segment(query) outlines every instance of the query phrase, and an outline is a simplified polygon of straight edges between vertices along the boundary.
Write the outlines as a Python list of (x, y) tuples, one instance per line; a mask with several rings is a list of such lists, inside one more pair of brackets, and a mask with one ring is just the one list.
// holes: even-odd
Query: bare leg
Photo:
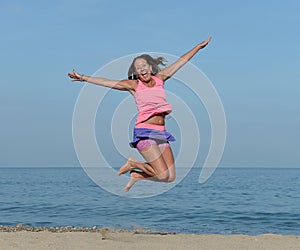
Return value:
[(145, 173), (141, 172), (138, 172), (134, 170), (133, 169), (130, 173), (130, 179), (126, 186), (125, 187), (125, 192), (128, 192), (131, 187), (138, 181), (145, 180), (149, 180), (159, 182), (161, 182), (161, 180), (160, 180), (154, 176), (155, 177), (150, 176)]
[(166, 163), (169, 173), (168, 183), (174, 181), (176, 177), (175, 164), (173, 153), (170, 145), (166, 143), (162, 144), (160, 144), (159, 147), (161, 153)]
[(161, 180), (161, 181), (165, 181), (166, 178), (168, 178), (168, 168), (159, 148), (157, 144), (154, 144), (147, 147), (146, 147), (139, 151), (142, 155), (146, 161), (146, 162), (147, 163), (138, 161), (132, 158), (129, 158), (125, 165), (122, 166), (119, 171), (119, 175), (123, 174), (134, 169), (138, 169), (150, 176), (152, 177), (154, 176)]
[(152, 177), (142, 172), (138, 172), (134, 170), (133, 169), (130, 173), (130, 179), (126, 186), (125, 187), (125, 192), (128, 192), (129, 190), (137, 181), (150, 178)]
[[(171, 147), (170, 146), (165, 144), (160, 144), (159, 147), (161, 154), (165, 161), (167, 165), (168, 170), (168, 174), (169, 176), (167, 180), (164, 181), (168, 182), (171, 182), (175, 180), (175, 166), (174, 159)], [(130, 179), (125, 188), (125, 191), (128, 192), (133, 185), (138, 181), (143, 180), (148, 180), (160, 182), (161, 180), (152, 175), (151, 176), (149, 175), (144, 172), (140, 172), (133, 170), (131, 170), (130, 175)]]
[[(142, 150), (140, 152), (146, 161), (149, 161), (146, 163), (140, 162), (132, 158), (128, 159), (125, 165), (120, 168), (119, 175), (130, 171), (130, 179), (125, 187), (125, 191), (128, 192), (133, 185), (138, 181), (143, 180), (148, 180), (160, 182), (170, 182), (174, 181), (175, 177), (175, 167), (173, 154), (169, 144), (163, 144), (159, 145), (159, 146), (155, 144), (145, 148)], [(133, 170), (138, 169), (143, 172)]]
[(124, 174), (135, 169), (138, 169), (142, 171), (150, 176), (154, 176), (157, 174), (151, 165), (144, 162), (141, 162), (133, 158), (128, 158), (127, 162), (120, 168), (118, 173), (119, 175)]
[(130, 179), (126, 186), (125, 187), (125, 192), (128, 192), (130, 189), (139, 179), (134, 177), (132, 174), (132, 172), (130, 175)]

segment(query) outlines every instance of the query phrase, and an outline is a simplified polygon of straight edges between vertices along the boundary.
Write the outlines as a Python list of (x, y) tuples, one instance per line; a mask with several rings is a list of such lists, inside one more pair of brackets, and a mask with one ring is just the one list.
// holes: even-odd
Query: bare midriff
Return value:
[(164, 126), (165, 124), (165, 115), (167, 114), (163, 113), (161, 114), (157, 114), (150, 117), (150, 118), (143, 122), (144, 123), (156, 125), (159, 125)]

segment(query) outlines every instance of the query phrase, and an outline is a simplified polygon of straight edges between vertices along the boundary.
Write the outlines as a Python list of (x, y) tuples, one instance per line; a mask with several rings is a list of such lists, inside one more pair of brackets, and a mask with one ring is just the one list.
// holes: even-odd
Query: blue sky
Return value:
[[(221, 163), (224, 166), (263, 166), (300, 167), (299, 143), (300, 135), (300, 102), (298, 96), (300, 92), (300, 35), (299, 31), (300, 15), (300, 5), (299, 1), (186, 1), (135, 1), (93, 0), (29, 1), (1, 0), (0, 5), (1, 48), (0, 135), (0, 166), (79, 166), (72, 142), (72, 116), (76, 99), (83, 85), (82, 83), (71, 83), (65, 75), (74, 68), (85, 74), (92, 74), (101, 67), (113, 60), (129, 54), (147, 51), (157, 51), (179, 56), (207, 37), (212, 36), (213, 40), (206, 49), (193, 58), (191, 62), (201, 69), (210, 79), (221, 97), (227, 117), (227, 143)], [(122, 164), (122, 158), (115, 163)], [(124, 71), (125, 79), (127, 67)]]

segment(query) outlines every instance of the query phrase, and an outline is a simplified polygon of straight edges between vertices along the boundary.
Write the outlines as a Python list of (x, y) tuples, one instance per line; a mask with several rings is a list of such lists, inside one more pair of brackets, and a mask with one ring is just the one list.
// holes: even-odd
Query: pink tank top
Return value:
[(134, 96), (138, 111), (138, 115), (136, 121), (136, 125), (148, 119), (152, 116), (158, 114), (164, 113), (168, 114), (172, 112), (172, 106), (166, 102), (166, 95), (164, 89), (164, 84), (162, 80), (157, 77), (153, 76), (151, 77), (156, 81), (156, 85), (152, 87), (148, 87), (143, 84), (139, 79), (138, 84)]

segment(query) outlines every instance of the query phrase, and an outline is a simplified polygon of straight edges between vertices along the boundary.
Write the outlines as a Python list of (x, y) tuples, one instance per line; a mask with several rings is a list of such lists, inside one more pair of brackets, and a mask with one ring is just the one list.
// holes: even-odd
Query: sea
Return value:
[[(41, 167), (29, 167), (0, 168), (0, 225), (9, 225), (13, 226), (20, 224), (31, 226), (47, 226), (51, 227), (64, 226), (93, 227), (93, 226), (132, 230), (141, 229), (161, 232), (203, 234), (221, 234), (225, 235), (240, 234), (254, 235), (265, 234), (300, 235), (300, 168), (217, 168), (211, 177), (204, 183), (200, 184), (198, 180), (200, 169), (196, 167), (191, 169), (183, 180), (170, 189), (160, 194), (149, 197), (133, 198), (117, 195), (104, 189), (93, 181), (81, 167), (55, 167), (51, 168)], [(134, 193), (140, 186), (134, 186), (130, 192)], [(145, 185), (141, 181), (138, 185)]]

